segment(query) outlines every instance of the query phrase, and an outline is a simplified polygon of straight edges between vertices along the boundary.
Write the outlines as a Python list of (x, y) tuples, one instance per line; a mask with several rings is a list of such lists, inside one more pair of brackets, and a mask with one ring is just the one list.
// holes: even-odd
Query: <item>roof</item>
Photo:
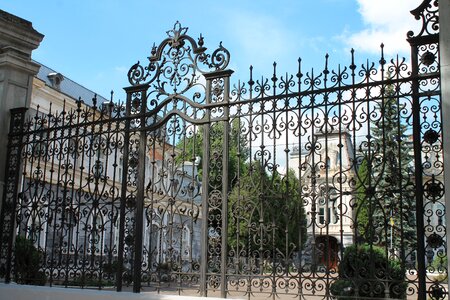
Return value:
[[(97, 94), (91, 90), (79, 84), (67, 77), (63, 76), (63, 80), (60, 82), (59, 91), (64, 94), (76, 100), (77, 100), (81, 97), (84, 103), (90, 106), (93, 106), (93, 102), (92, 99), (97, 95), (97, 106), (98, 106), (105, 102), (111, 102), (104, 97)], [(34, 61), (41, 66), (37, 75), (35, 76), (39, 79), (45, 82), (46, 85), (52, 88), (56, 89), (52, 83), (48, 75), (51, 74), (59, 74), (58, 72), (36, 61)]]

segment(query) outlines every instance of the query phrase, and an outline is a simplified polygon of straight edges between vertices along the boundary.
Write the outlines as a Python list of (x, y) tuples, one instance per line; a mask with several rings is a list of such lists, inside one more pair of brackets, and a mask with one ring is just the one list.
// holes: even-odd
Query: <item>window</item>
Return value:
[(340, 153), (336, 151), (336, 161), (335, 159), (336, 163), (336, 166), (339, 167), (340, 167), (341, 163), (341, 158)]
[(122, 155), (119, 159), (119, 162), (117, 168), (118, 175), (117, 177), (119, 182), (122, 182), (123, 164), (123, 157)]
[(336, 208), (337, 202), (339, 197), (335, 188), (330, 187), (322, 186), (320, 190), (321, 190), (317, 205), (318, 205), (318, 224), (335, 224), (338, 222), (339, 218), (338, 212)]
[(161, 231), (160, 227), (156, 224), (152, 224), (150, 228), (150, 235), (149, 239), (147, 234), (146, 236), (146, 240), (148, 243), (147, 247), (148, 249), (149, 254), (152, 258), (152, 261), (159, 262), (158, 258), (160, 251), (160, 237)]
[(88, 231), (89, 236), (88, 239), (90, 248), (88, 251), (92, 255), (97, 255), (103, 253), (104, 248), (103, 245), (104, 242), (102, 234), (104, 230), (104, 226), (103, 219), (102, 215), (99, 213), (91, 217), (91, 221), (88, 228), (89, 233)]
[(172, 195), (175, 196), (177, 194), (179, 185), (179, 180), (177, 179), (173, 179), (172, 182)]
[(34, 157), (36, 158), (40, 157), (45, 158), (47, 154), (48, 133), (47, 132), (45, 127), (44, 126), (38, 130), (41, 130), (33, 136), (32, 147), (32, 152)]
[(81, 165), (80, 155), (79, 150), (79, 142), (76, 138), (72, 138), (70, 139), (69, 139), (67, 152), (69, 156), (69, 158), (72, 163), (74, 168), (80, 167)]
[(325, 209), (324, 207), (320, 207), (319, 210), (319, 224), (325, 224)]
[(46, 227), (47, 227), (45, 215), (46, 217), (48, 210), (47, 204), (45, 206), (40, 203), (38, 198), (33, 198), (29, 205), (27, 209), (29, 211), (23, 214), (25, 215), (29, 214), (27, 222), (26, 233), (26, 238), (32, 240), (35, 246), (42, 248), (44, 248), (46, 239), (47, 232)]
[(68, 248), (70, 252), (72, 250), (71, 246), (76, 244), (76, 241), (74, 241), (74, 238), (76, 238), (76, 227), (78, 219), (75, 211), (73, 208), (67, 207), (65, 211), (65, 218), (64, 222), (66, 234), (65, 233)]
[(190, 229), (186, 226), (184, 226), (182, 232), (182, 247), (181, 251), (182, 259), (185, 260), (189, 259), (190, 249)]
[(91, 146), (95, 151), (95, 157), (93, 157), (92, 167), (92, 171), (96, 179), (97, 178), (98, 178), (106, 176), (106, 163), (105, 146), (105, 142), (104, 138), (100, 137), (96, 137), (98, 138), (95, 138), (93, 143)]

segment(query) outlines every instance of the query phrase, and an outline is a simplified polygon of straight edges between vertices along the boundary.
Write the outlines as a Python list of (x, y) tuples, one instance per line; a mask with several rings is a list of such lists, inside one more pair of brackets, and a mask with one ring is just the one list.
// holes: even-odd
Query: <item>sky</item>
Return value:
[(406, 41), (406, 33), (417, 28), (419, 24), (409, 12), (420, 4), (421, 0), (232, 0), (225, 1), (187, 0), (158, 1), (146, 0), (80, 0), (76, 1), (62, 0), (3, 0), (1, 9), (32, 22), (35, 29), (45, 35), (44, 39), (38, 49), (33, 52), (34, 59), (107, 98), (111, 90), (115, 90), (115, 100), (125, 100), (123, 88), (128, 86), (127, 73), (130, 67), (138, 61), (145, 62), (154, 42), (157, 46), (166, 36), (166, 31), (172, 28), (176, 20), (189, 29), (188, 34), (197, 39), (200, 33), (205, 37), (205, 45), (211, 52), (222, 42), (231, 54), (230, 68), (234, 70), (231, 82), (248, 81), (248, 69), (251, 64), (254, 68), (254, 74), (271, 78), (273, 61), (277, 61), (280, 74), (287, 72), (296, 74), (297, 60), (301, 56), (303, 68), (323, 71), (325, 54), (330, 54), (329, 66), (334, 69), (339, 64), (348, 66), (350, 62), (350, 49), (355, 48), (357, 63), (361, 64), (368, 60), (379, 62), (380, 53), (379, 44), (384, 43), (386, 57), (398, 55), (408, 57), (409, 47)]

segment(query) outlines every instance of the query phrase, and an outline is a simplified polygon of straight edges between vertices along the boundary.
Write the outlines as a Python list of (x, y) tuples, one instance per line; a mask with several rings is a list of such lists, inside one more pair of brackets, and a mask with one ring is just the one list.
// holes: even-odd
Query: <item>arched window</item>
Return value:
[(69, 155), (69, 158), (74, 168), (79, 168), (81, 165), (80, 151), (79, 147), (80, 145), (80, 141), (76, 138), (70, 138), (68, 142), (67, 154)]
[(317, 211), (318, 215), (317, 219), (319, 224), (325, 225), (326, 224), (335, 224), (338, 222), (339, 218), (336, 207), (338, 198), (338, 195), (335, 188), (328, 186), (329, 187), (321, 187), (321, 191), (320, 195), (318, 199), (318, 209)]
[(90, 255), (99, 255), (104, 253), (104, 229), (105, 227), (103, 217), (100, 212), (92, 211), (89, 217), (83, 221), (80, 222), (80, 231), (78, 243), (78, 246), (85, 246), (86, 252)]
[(74, 209), (70, 207), (66, 207), (65, 211), (64, 226), (64, 238), (69, 252), (73, 252), (74, 249), (76, 244), (76, 229), (78, 221), (77, 213)]
[(183, 260), (185, 260), (189, 259), (189, 255), (191, 250), (191, 235), (190, 237), (191, 232), (188, 226), (185, 225), (182, 230), (182, 236), (181, 255)]

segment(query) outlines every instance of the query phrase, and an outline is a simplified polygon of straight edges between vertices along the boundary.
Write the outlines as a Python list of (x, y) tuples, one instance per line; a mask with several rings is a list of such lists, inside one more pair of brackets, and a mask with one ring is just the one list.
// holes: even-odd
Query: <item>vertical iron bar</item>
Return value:
[(129, 149), (130, 127), (131, 105), (132, 93), (127, 91), (126, 110), (126, 115), (124, 133), (124, 145), (123, 149), (122, 172), (121, 193), (120, 200), (119, 223), (119, 234), (118, 257), (118, 267), (116, 277), (116, 289), (118, 292), (122, 291), (123, 275), (123, 261), (124, 263), (123, 254), (124, 250), (125, 216), (126, 212), (125, 210), (126, 206), (127, 182), (127, 177), (129, 158)]
[[(206, 109), (205, 116), (207, 123), (203, 125), (203, 142), (202, 174), (202, 229), (201, 233), (202, 237), (201, 250), (200, 282), (200, 296), (207, 297), (207, 282), (208, 260), (208, 217), (209, 207), (208, 203), (209, 195), (209, 175), (210, 145), (210, 119), (211, 113), (210, 109)], [(211, 81), (213, 80), (206, 78), (206, 91), (205, 100), (208, 105), (211, 101)]]
[(418, 67), (418, 47), (415, 45), (411, 45), (412, 82), (412, 105), (413, 127), (413, 144), (414, 152), (415, 174), (416, 213), (417, 237), (417, 249), (418, 281), (419, 285), (418, 290), (418, 299), (426, 299), (426, 277), (425, 254), (424, 227), (423, 188), (423, 173), (421, 143), (421, 133), (420, 110)]
[[(137, 187), (136, 200), (135, 221), (134, 244), (134, 256), (133, 293), (140, 293), (141, 283), (142, 250), (143, 240), (143, 217), (144, 205), (145, 175), (146, 153), (146, 131), (139, 131), (139, 147), (138, 160)], [(147, 94), (148, 85), (144, 85), (139, 89), (141, 105), (139, 113), (141, 114), (140, 119), (140, 126), (145, 127), (146, 122), (145, 118)]]
[[(227, 281), (226, 276), (227, 264), (228, 242), (228, 236), (227, 232), (228, 226), (228, 156), (229, 134), (229, 125), (228, 121), (224, 121), (223, 144), (223, 153), (222, 160), (223, 164), (222, 177), (222, 210), (221, 249), (221, 297), (226, 299), (227, 291)], [(228, 106), (223, 110), (228, 111)]]
[(229, 164), (229, 133), (230, 129), (229, 118), (229, 75), (224, 78), (224, 96), (223, 94), (224, 104), (223, 108), (224, 114), (224, 121), (223, 142), (222, 165), (222, 227), (221, 234), (222, 232), (221, 241), (221, 297), (226, 299), (227, 291), (227, 279), (226, 275), (227, 267), (228, 239), (228, 190), (229, 184), (228, 180)]
[[(27, 108), (10, 109), (11, 116), (10, 123), (10, 129), (7, 152), (7, 159), (5, 171), (5, 186), (3, 194), (2, 207), (0, 218), (0, 246), (1, 262), (3, 265), (3, 260), (6, 259), (5, 276), (5, 283), (11, 282), (12, 253), (14, 245), (15, 233), (16, 210), (19, 185), (19, 181), (21, 176), (21, 155), (23, 144), (23, 133), (25, 116)], [(6, 250), (6, 257), (2, 257), (5, 250)]]

